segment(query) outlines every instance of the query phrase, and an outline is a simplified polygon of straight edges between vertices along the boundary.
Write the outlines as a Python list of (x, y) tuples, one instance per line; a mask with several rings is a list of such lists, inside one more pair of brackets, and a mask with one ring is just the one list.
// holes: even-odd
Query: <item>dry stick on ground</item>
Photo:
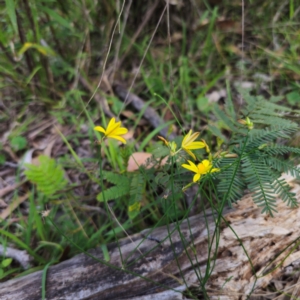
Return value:
[(20, 263), (20, 265), (25, 269), (29, 269), (27, 268), (31, 267), (31, 263), (33, 260), (33, 258), (24, 250), (20, 250), (8, 247), (3, 247), (5, 246), (0, 245), (0, 256), (12, 258)]
[[(84, 253), (49, 268), (47, 275), (46, 295), (47, 299), (159, 299), (185, 299), (181, 294), (187, 287), (198, 287), (200, 293), (199, 283), (196, 273), (204, 275), (206, 270), (208, 254), (208, 238), (212, 238), (215, 229), (214, 214), (207, 211), (205, 220), (203, 214), (192, 217), (180, 224), (181, 237), (175, 224), (151, 230), (146, 230), (131, 237), (135, 244), (140, 244), (138, 252), (128, 237), (119, 242), (120, 249), (114, 244), (109, 245), (110, 263), (120, 269), (115, 269), (98, 262)], [(261, 210), (253, 203), (251, 195), (246, 195), (237, 204), (234, 209), (227, 209), (223, 214), (224, 220), (220, 229), (220, 238), (215, 263), (215, 267), (206, 285), (207, 290), (211, 299), (236, 299), (246, 299), (246, 295), (252, 291), (266, 287), (274, 279), (278, 279), (292, 272), (300, 258), (300, 250), (297, 246), (300, 230), (300, 208), (291, 209), (278, 198), (277, 205), (278, 212), (274, 218), (261, 214)], [(42, 270), (32, 274), (5, 282), (0, 284), (0, 300), (29, 300), (41, 299), (41, 290)], [(293, 187), (292, 191), (296, 194), (300, 202), (300, 185), (293, 182), (292, 176), (286, 176), (287, 182)], [(103, 260), (102, 250), (98, 248), (88, 252), (93, 256)], [(122, 267), (143, 277), (126, 272)], [(249, 256), (248, 258), (241, 244), (243, 245)], [(146, 256), (141, 258), (140, 251)], [(122, 261), (119, 252), (122, 251)], [(249, 262), (250, 257), (253, 267)], [(289, 290), (290, 294), (294, 292)]]

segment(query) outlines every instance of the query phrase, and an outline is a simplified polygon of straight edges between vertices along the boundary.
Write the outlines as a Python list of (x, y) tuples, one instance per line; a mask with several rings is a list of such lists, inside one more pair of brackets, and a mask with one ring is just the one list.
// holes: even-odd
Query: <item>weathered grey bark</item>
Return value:
[[(80, 255), (49, 268), (47, 276), (47, 299), (145, 299), (186, 299), (182, 292), (186, 290), (186, 286), (200, 289), (197, 274), (204, 276), (207, 266), (207, 258), (213, 256), (215, 245), (209, 255), (208, 248), (208, 237), (211, 241), (215, 229), (214, 214), (210, 212), (205, 223), (203, 215), (198, 215), (183, 221), (180, 227), (180, 235), (175, 224), (165, 227), (158, 228), (152, 231), (146, 230), (121, 241), (119, 245), (121, 250), (114, 244), (110, 245), (110, 264), (120, 268), (115, 269), (98, 262), (84, 254)], [(292, 249), (300, 235), (300, 208), (292, 209), (287, 207), (282, 201), (278, 201), (278, 214), (273, 218), (261, 214), (260, 209), (252, 202), (251, 195), (247, 195), (231, 210), (227, 210), (224, 215), (230, 226), (223, 220), (219, 233), (220, 237), (215, 260), (215, 266), (206, 287), (211, 299), (240, 299), (241, 294), (244, 298), (251, 290), (265, 287), (272, 280), (290, 271), (300, 258), (300, 250), (296, 247)], [(10, 300), (41, 299), (41, 284), (42, 272), (40, 271), (21, 278), (11, 280), (0, 284), (0, 300)], [(300, 199), (300, 186), (292, 182), (292, 177), (286, 176), (288, 181), (293, 185), (293, 190)], [(89, 252), (97, 258), (103, 259), (100, 249), (96, 249)], [(253, 269), (249, 261), (249, 257), (252, 261)], [(144, 278), (138, 277), (137, 273)]]

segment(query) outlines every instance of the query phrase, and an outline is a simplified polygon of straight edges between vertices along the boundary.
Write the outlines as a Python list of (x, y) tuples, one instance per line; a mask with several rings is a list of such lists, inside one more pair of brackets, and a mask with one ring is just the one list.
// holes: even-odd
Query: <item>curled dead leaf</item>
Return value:
[[(146, 166), (147, 169), (153, 167), (153, 163), (147, 164), (147, 160), (153, 155), (151, 153), (141, 152), (134, 152), (130, 157), (128, 163), (127, 171), (129, 172), (133, 172), (139, 169), (139, 166), (143, 165), (147, 165)], [(164, 165), (167, 161), (168, 157), (167, 157), (162, 160), (161, 165)]]

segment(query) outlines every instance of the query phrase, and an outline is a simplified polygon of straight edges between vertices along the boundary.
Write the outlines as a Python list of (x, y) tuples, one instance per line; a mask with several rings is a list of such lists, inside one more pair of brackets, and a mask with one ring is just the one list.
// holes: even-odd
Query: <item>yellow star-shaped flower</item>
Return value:
[(189, 150), (194, 150), (204, 148), (207, 146), (206, 143), (197, 141), (195, 142), (200, 133), (201, 132), (196, 132), (194, 133), (193, 134), (191, 129), (188, 134), (184, 137), (182, 143), (181, 148), (187, 152), (193, 159), (196, 159), (196, 156)]
[(193, 182), (198, 182), (196, 181), (200, 180), (201, 176), (202, 175), (213, 172), (217, 172), (221, 170), (218, 168), (213, 168), (212, 163), (208, 160), (204, 160), (200, 163), (197, 165), (192, 162), (193, 161), (188, 160), (188, 163), (190, 164), (182, 164), (182, 167), (187, 169), (195, 173), (196, 173), (193, 178)]
[(126, 134), (128, 131), (129, 130), (123, 127), (119, 127), (121, 126), (121, 122), (115, 122), (115, 118), (112, 118), (109, 122), (107, 127), (105, 130), (103, 127), (99, 126), (94, 127), (94, 130), (104, 133), (105, 137), (110, 138), (112, 138), (120, 141), (125, 144), (126, 144), (126, 140), (122, 137), (120, 136)]

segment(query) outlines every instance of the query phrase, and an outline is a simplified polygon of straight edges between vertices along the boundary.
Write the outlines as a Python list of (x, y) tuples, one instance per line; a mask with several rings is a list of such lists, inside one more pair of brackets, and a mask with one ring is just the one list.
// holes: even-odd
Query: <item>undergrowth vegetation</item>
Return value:
[[(224, 209), (241, 199), (245, 193), (252, 193), (254, 202), (261, 208), (261, 212), (276, 218), (276, 199), (277, 195), (292, 208), (298, 207), (297, 199), (281, 175), (284, 171), (300, 179), (300, 170), (297, 166), (299, 154), (299, 124), (300, 104), (298, 55), (300, 44), (296, 18), (300, 10), (292, 0), (286, 5), (269, 0), (246, 3), (242, 13), (240, 3), (229, 1), (174, 1), (169, 5), (162, 1), (132, 3), (119, 1), (43, 1), (37, 0), (7, 1), (0, 12), (2, 17), (0, 38), (1, 110), (0, 171), (1, 177), (0, 198), (0, 240), (3, 248), (0, 264), (0, 279), (3, 281), (41, 269), (46, 273), (49, 266), (95, 247), (100, 247), (104, 259), (100, 262), (109, 265), (108, 244), (145, 229), (174, 223), (177, 231), (186, 218), (208, 210), (215, 212), (216, 230), (210, 241), (209, 248), (218, 247), (219, 233)], [(11, 247), (26, 251), (32, 259), (25, 265), (6, 257), (4, 250)], [(199, 286), (204, 297), (208, 298), (205, 287), (214, 266), (214, 254), (208, 260), (206, 276), (199, 276)], [(130, 110), (130, 96), (133, 92), (148, 101)], [(115, 87), (120, 84), (128, 87), (124, 102)], [(154, 114), (150, 107), (157, 113), (158, 122), (148, 121)], [(45, 298), (47, 288), (43, 282), (42, 289)], [(191, 292), (187, 292), (191, 298), (198, 298)]]

